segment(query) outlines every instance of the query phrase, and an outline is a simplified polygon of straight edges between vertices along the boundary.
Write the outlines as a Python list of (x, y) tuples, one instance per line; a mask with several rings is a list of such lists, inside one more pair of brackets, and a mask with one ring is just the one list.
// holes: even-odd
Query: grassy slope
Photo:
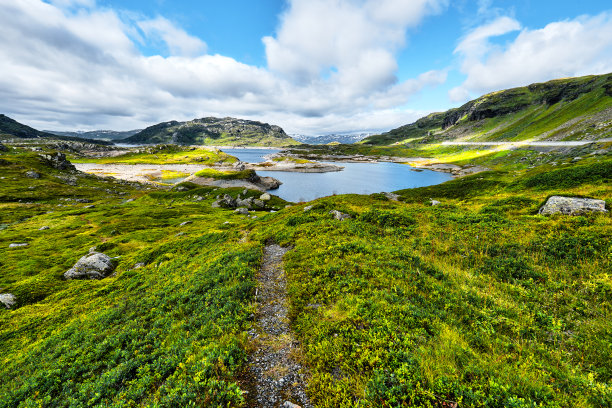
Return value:
[[(610, 157), (593, 155), (577, 165), (567, 160), (557, 166), (507, 166), (504, 155), (498, 171), (483, 173), (431, 187), (401, 191), (402, 202), (391, 202), (380, 196), (337, 196), (317, 200), (309, 213), (299, 205), (252, 221), (209, 205), (222, 190), (204, 188), (181, 192), (150, 192), (134, 186), (86, 177), (72, 187), (55, 178), (60, 172), (44, 167), (33, 152), (0, 153), (3, 181), (0, 197), (0, 288), (18, 296), (18, 309), (0, 312), (0, 407), (29, 406), (240, 406), (239, 378), (246, 360), (254, 284), (264, 243), (270, 239), (295, 248), (286, 257), (292, 323), (302, 343), (305, 362), (310, 368), (309, 392), (317, 407), (446, 406), (457, 400), (463, 406), (611, 406), (612, 340), (611, 220), (610, 214), (575, 217), (545, 217), (534, 215), (547, 196), (558, 193), (591, 196), (612, 201)], [(117, 275), (100, 281), (64, 281), (61, 277), (92, 245), (119, 259)], [(339, 223), (328, 214), (332, 208), (351, 214), (353, 219)], [(88, 209), (66, 198), (90, 198), (96, 206)], [(32, 168), (43, 174), (41, 180), (22, 178)], [(28, 248), (7, 249), (10, 242), (29, 242)], [(439, 207), (425, 205), (430, 198), (443, 201)]]
[(496, 92), (485, 95), (458, 108), (442, 113), (435, 113), (421, 119), (412, 124), (406, 125), (381, 135), (371, 136), (360, 143), (372, 145), (388, 145), (394, 143), (428, 143), (445, 140), (478, 141), (564, 140), (590, 140), (612, 136), (612, 74), (598, 76), (591, 76), (559, 80)]
[(137, 150), (142, 152), (127, 153), (119, 156), (98, 158), (84, 157), (80, 157), (74, 156), (69, 158), (72, 162), (79, 163), (122, 164), (183, 164), (188, 163), (206, 165), (213, 165), (218, 163), (229, 164), (236, 162), (236, 158), (219, 150), (210, 148), (187, 148), (174, 145), (160, 145)]

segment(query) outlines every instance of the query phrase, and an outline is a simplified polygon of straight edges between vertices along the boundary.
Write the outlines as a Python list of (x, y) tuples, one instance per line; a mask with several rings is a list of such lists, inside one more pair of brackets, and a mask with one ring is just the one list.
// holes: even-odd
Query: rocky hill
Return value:
[(303, 143), (316, 145), (321, 144), (326, 144), (335, 142), (343, 144), (351, 144), (356, 143), (360, 141), (373, 134), (374, 133), (352, 133), (348, 134), (332, 134), (315, 136), (297, 135), (291, 135), (292, 138), (298, 141)]
[(124, 143), (141, 144), (150, 144), (165, 143), (189, 145), (220, 145), (243, 146), (269, 146), (282, 147), (300, 144), (288, 136), (280, 127), (261, 122), (232, 118), (220, 118), (208, 117), (185, 122), (172, 121), (160, 123), (147, 128), (128, 138), (120, 141)]
[(560, 141), (593, 140), (612, 137), (612, 74), (562, 79), (490, 93), (469, 102), (460, 107), (441, 113), (433, 113), (412, 123), (379, 135), (366, 138), (363, 143), (373, 145), (387, 145), (395, 143), (428, 143), (453, 140), (470, 142), (497, 141), (548, 140)]

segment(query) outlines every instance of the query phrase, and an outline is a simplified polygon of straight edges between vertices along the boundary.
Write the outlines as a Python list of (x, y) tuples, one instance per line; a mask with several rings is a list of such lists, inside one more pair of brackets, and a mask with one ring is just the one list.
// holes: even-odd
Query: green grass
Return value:
[(70, 160), (76, 163), (124, 164), (192, 164), (211, 165), (220, 164), (227, 165), (237, 162), (236, 158), (217, 149), (201, 147), (200, 148), (184, 147), (173, 145), (160, 145), (144, 148), (135, 148), (140, 152), (130, 152), (119, 156), (99, 158), (83, 157), (71, 157)]
[[(185, 191), (152, 190), (144, 186), (59, 171), (47, 166), (34, 152), (16, 149), (0, 155), (2, 186), (0, 190), (0, 293), (15, 293), (18, 305), (12, 310), (0, 310), (0, 407), (58, 406), (62, 407), (215, 406), (244, 407), (242, 378), (251, 344), (248, 334), (255, 310), (254, 289), (264, 244), (273, 241), (292, 248), (285, 257), (291, 324), (302, 346), (301, 362), (308, 368), (307, 391), (315, 407), (448, 407), (457, 402), (459, 407), (603, 407), (612, 406), (612, 219), (609, 214), (577, 216), (539, 216), (537, 211), (550, 195), (559, 194), (599, 198), (611, 205), (610, 158), (600, 154), (572, 164), (573, 154), (547, 156), (528, 151), (488, 152), (474, 160), (496, 164), (496, 169), (434, 186), (399, 191), (400, 202), (390, 201), (383, 195), (343, 195), (314, 200), (309, 211), (274, 198), (267, 205), (279, 211), (252, 219), (210, 206), (219, 194), (241, 195), (242, 189), (219, 189), (184, 183)], [(62, 274), (93, 247), (117, 259), (117, 274), (99, 281), (65, 281)], [(453, 155), (469, 162), (470, 152), (461, 148), (432, 147), (431, 155)], [(237, 173), (207, 172), (202, 177), (237, 177)], [(328, 213), (334, 209), (352, 216), (340, 222)], [(23, 177), (29, 169), (43, 174), (39, 180)], [(29, 247), (8, 249), (12, 242), (27, 242)], [(380, 153), (407, 151), (404, 147), (376, 150)], [(429, 206), (429, 199), (442, 201), (439, 206)], [(350, 148), (367, 153), (368, 146)]]
[(254, 170), (230, 171), (221, 171), (213, 169), (204, 169), (194, 174), (199, 177), (210, 178), (224, 180), (247, 179), (252, 179), (256, 174)]

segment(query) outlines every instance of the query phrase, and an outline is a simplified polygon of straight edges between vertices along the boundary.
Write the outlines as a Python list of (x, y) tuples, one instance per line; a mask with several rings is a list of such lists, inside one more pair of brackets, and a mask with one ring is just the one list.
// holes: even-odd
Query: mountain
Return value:
[(119, 140), (127, 138), (136, 134), (143, 129), (136, 129), (138, 130), (122, 131), (105, 130), (83, 131), (54, 131), (48, 130), (44, 131), (55, 135), (71, 137), (92, 139), (111, 140)]
[(455, 140), (471, 142), (494, 141), (551, 140), (557, 141), (593, 140), (612, 136), (612, 74), (561, 79), (490, 93), (469, 102), (460, 107), (441, 113), (433, 113), (412, 123), (379, 135), (372, 136), (364, 140), (363, 144), (378, 145), (387, 145), (400, 142), (428, 143)]
[(106, 142), (78, 137), (63, 136), (41, 131), (20, 123), (0, 113), (0, 137), (15, 137), (21, 139), (40, 139), (42, 138), (47, 139), (69, 141), (75, 141), (99, 144), (110, 144)]
[(301, 144), (290, 138), (280, 127), (261, 122), (232, 118), (220, 118), (208, 117), (185, 122), (172, 121), (160, 123), (147, 128), (132, 136), (122, 140), (121, 143), (138, 144), (147, 144), (168, 143), (188, 145), (196, 144), (201, 145), (261, 146), (270, 146), (281, 147)]
[(352, 144), (360, 141), (367, 137), (372, 135), (374, 133), (356, 133), (352, 134), (332, 134), (316, 136), (296, 135), (291, 135), (292, 138), (300, 142), (310, 144), (326, 144), (336, 142), (343, 144)]

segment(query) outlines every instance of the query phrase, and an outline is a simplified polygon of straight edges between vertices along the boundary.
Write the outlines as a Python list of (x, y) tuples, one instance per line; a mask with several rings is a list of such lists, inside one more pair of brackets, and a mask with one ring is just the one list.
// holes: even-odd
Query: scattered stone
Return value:
[(194, 223), (192, 222), (194, 221), (185, 221), (181, 223), (180, 222), (179, 226), (184, 226), (190, 224)]
[(27, 243), (11, 243), (10, 245), (9, 243), (9, 248), (15, 248), (26, 247), (30, 245)]
[(25, 174), (26, 177), (34, 179), (39, 179), (41, 178), (41, 174), (35, 171), (31, 170), (29, 172), (28, 170)]
[(264, 201), (269, 201), (271, 199), (271, 195), (267, 193), (262, 194), (259, 198), (259, 200)]
[(137, 263), (133, 266), (132, 270), (143, 268), (146, 265), (143, 263)]
[(0, 303), (4, 305), (7, 309), (11, 309), (16, 303), (16, 298), (13, 294), (7, 293), (2, 293), (4, 294), (0, 294)]
[(560, 214), (569, 215), (579, 215), (594, 212), (608, 212), (605, 208), (605, 201), (596, 199), (557, 196), (553, 196), (549, 198), (544, 206), (540, 208), (538, 213), (542, 215)]
[(95, 208), (95, 205), (88, 205), (83, 207), (84, 209), (88, 209)]
[(111, 258), (105, 254), (97, 252), (90, 252), (89, 254), (79, 259), (75, 265), (64, 274), (65, 279), (103, 279), (112, 273), (116, 267), (115, 263), (112, 258)]
[(47, 226), (41, 226), (43, 227), (39, 228), (39, 231), (47, 230), (50, 228)]
[(429, 204), (432, 206), (436, 206), (441, 204), (441, 202), (436, 200), (430, 199)]
[(304, 212), (306, 212), (310, 211), (313, 207), (313, 205), (307, 205), (309, 206), (305, 206), (303, 209)]
[(257, 207), (261, 208), (265, 207), (265, 202), (261, 200), (257, 199), (254, 199), (253, 201), (253, 205)]
[(76, 198), (78, 199), (74, 199), (75, 202), (82, 203), (92, 203), (92, 200), (80, 198)]
[(175, 186), (175, 191), (180, 192), (184, 192), (189, 190), (189, 188), (185, 186), (181, 185), (176, 187)]
[(336, 210), (332, 210), (328, 213), (331, 214), (332, 214), (335, 219), (341, 221), (346, 220), (344, 219), (349, 219), (352, 217), (349, 215)]
[(234, 212), (238, 214), (244, 215), (248, 215), (249, 213), (248, 209), (241, 207), (242, 208), (237, 208)]
[(194, 199), (194, 201), (198, 201), (198, 202), (203, 200), (204, 198), (201, 196), (195, 196)]

